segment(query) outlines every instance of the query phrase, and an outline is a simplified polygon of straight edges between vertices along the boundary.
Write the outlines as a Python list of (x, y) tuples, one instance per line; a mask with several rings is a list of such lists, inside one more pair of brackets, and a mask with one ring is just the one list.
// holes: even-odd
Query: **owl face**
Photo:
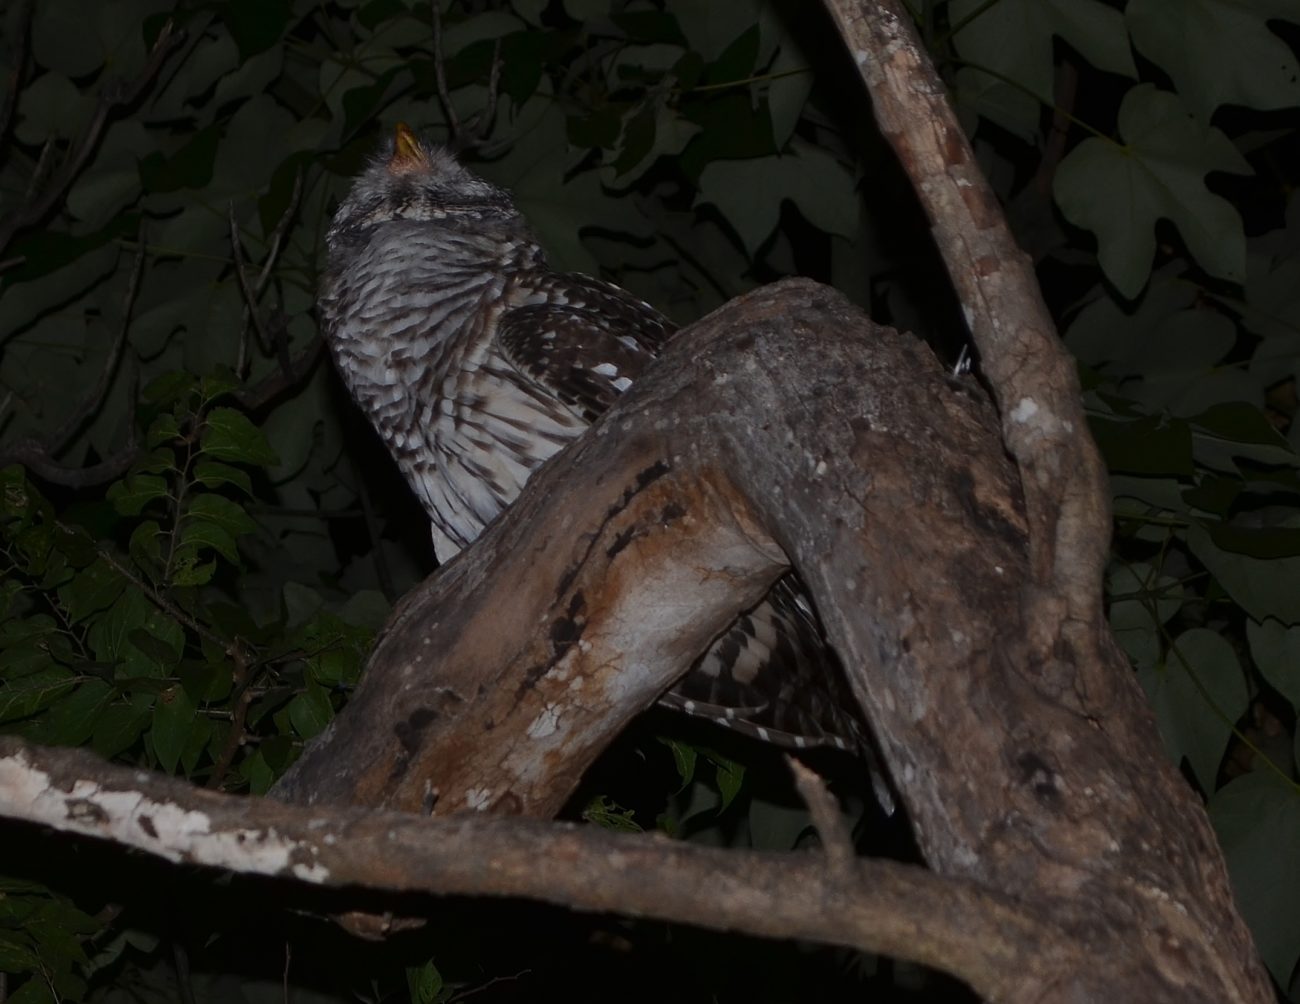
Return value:
[(507, 193), (464, 168), (447, 149), (422, 142), (405, 123), (399, 123), (390, 139), (353, 183), (352, 188), (337, 210), (325, 239), (331, 252), (340, 244), (353, 245), (368, 238), (376, 228), (396, 222), (441, 224), (454, 228), (463, 223), (480, 224), (486, 221), (514, 221), (519, 215)]

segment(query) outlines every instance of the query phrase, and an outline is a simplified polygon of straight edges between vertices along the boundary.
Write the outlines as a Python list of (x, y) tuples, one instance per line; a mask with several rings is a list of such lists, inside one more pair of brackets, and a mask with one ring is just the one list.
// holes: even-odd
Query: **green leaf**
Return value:
[(202, 561), (196, 549), (198, 545), (196, 541), (193, 547), (178, 547), (170, 577), (170, 584), (177, 587), (187, 587), (204, 585), (211, 581), (216, 571), (216, 564), (214, 560)]
[(49, 666), (24, 675), (20, 681), (7, 680), (0, 692), (0, 722), (13, 721), (28, 717), (54, 704), (70, 692), (77, 684), (77, 677), (66, 667)]
[(1098, 417), (1090, 417), (1089, 425), (1111, 471), (1150, 475), (1164, 474), (1190, 476), (1194, 471), (1191, 430), (1186, 422), (1169, 420), (1163, 416), (1152, 416), (1132, 421), (1113, 421)]
[(677, 790), (682, 791), (693, 780), (698, 756), (698, 752), (694, 747), (672, 739), (660, 737), (659, 741), (669, 747), (674, 759), (674, 763), (682, 786)]
[(166, 405), (186, 401), (198, 382), (194, 375), (181, 369), (165, 373), (151, 381), (141, 391), (141, 399), (146, 402), (161, 405)]
[(408, 967), (405, 971), (409, 995), (411, 1004), (436, 1004), (443, 990), (444, 980), (432, 961), (429, 961), (418, 967)]
[(105, 54), (98, 34), (87, 21), (87, 9), (77, 0), (43, 0), (37, 10), (32, 23), (32, 53), (39, 65), (62, 72), (73, 78), (83, 77), (102, 67)]
[(1235, 601), (1257, 622), (1275, 618), (1285, 624), (1300, 623), (1300, 557), (1259, 559), (1225, 550), (1217, 545), (1208, 531), (1195, 523), (1188, 531), (1187, 540), (1193, 553)]
[(206, 493), (193, 497), (186, 513), (186, 518), (193, 521), (210, 523), (220, 526), (233, 538), (256, 531), (257, 525), (238, 503), (214, 493)]
[(1234, 725), (1247, 708), (1249, 696), (1244, 675), (1231, 644), (1219, 634), (1204, 628), (1195, 628), (1185, 632), (1176, 639), (1164, 664), (1151, 668), (1139, 667), (1138, 678), (1152, 703), (1166, 748), (1176, 764), (1185, 756), (1203, 790), (1209, 794), (1215, 790), (1218, 771)]
[(228, 0), (219, 8), (239, 48), (241, 58), (246, 59), (269, 48), (277, 42), (288, 24), (291, 9), (288, 0)]
[(1120, 12), (1096, 0), (1000, 0), (992, 5), (983, 0), (953, 0), (949, 7), (949, 21), (959, 28), (952, 40), (962, 60), (975, 65), (959, 70), (957, 100), (1025, 139), (1032, 140), (1038, 131), (1042, 103), (1051, 104), (1055, 63), (1054, 38), (1062, 38), (1097, 68), (1132, 78), (1137, 76), (1129, 47), (1128, 33)]
[(167, 411), (158, 416), (152, 421), (146, 434), (146, 444), (150, 449), (179, 438), (181, 434), (180, 426), (175, 416)]
[(239, 462), (262, 466), (278, 463), (277, 455), (271, 449), (264, 436), (245, 415), (235, 409), (227, 407), (216, 407), (208, 413), (201, 438), (201, 451), (211, 460)]
[(1239, 282), (1245, 275), (1245, 240), (1241, 218), (1230, 202), (1210, 192), (1203, 178), (1210, 171), (1251, 174), (1250, 167), (1220, 130), (1197, 123), (1176, 96), (1142, 83), (1125, 94), (1119, 113), (1119, 130), (1125, 145), (1098, 138), (1085, 139), (1061, 162), (1054, 179), (1054, 195), (1064, 215), (1073, 223), (1097, 234), (1099, 259), (1108, 279), (1128, 298), (1136, 297), (1147, 281), (1155, 250), (1155, 222), (1162, 217), (1174, 223), (1196, 261), (1212, 275)]
[(296, 732), (302, 739), (311, 739), (322, 731), (333, 717), (333, 712), (328, 693), (320, 686), (309, 684), (303, 693), (296, 695), (290, 702), (287, 709), (289, 718)]
[(1268, 110), (1300, 105), (1300, 69), (1288, 45), (1268, 28), (1267, 22), (1272, 16), (1300, 23), (1300, 7), (1292, 0), (1131, 0), (1125, 12), (1135, 47), (1169, 74), (1179, 94), (1205, 122), (1220, 105), (1230, 104)]
[(154, 705), (150, 735), (154, 751), (162, 768), (169, 773), (174, 773), (187, 744), (197, 711), (196, 702), (179, 683), (166, 688)]
[(168, 484), (164, 478), (148, 474), (132, 474), (110, 486), (106, 496), (113, 504), (115, 510), (122, 515), (138, 515), (151, 502), (168, 496)]
[(106, 608), (114, 602), (126, 586), (126, 579), (102, 557), (75, 575), (69, 583), (58, 590), (59, 598), (67, 609), (69, 618), (74, 623), (79, 622), (95, 612)]
[(53, 745), (68, 746), (80, 746), (89, 739), (103, 714), (116, 694), (111, 686), (99, 680), (90, 680), (85, 682), (70, 695), (53, 706), (40, 731), (42, 741)]
[(583, 809), (582, 818), (588, 822), (603, 828), (619, 832), (643, 832), (643, 828), (634, 819), (634, 810), (625, 808), (605, 795), (598, 795), (593, 797)]
[(1109, 621), (1116, 638), (1136, 667), (1152, 670), (1159, 664), (1161, 649), (1161, 626), (1166, 623), (1178, 612), (1185, 600), (1183, 587), (1174, 577), (1162, 574), (1149, 564), (1136, 563), (1115, 568), (1108, 577), (1106, 593), (1111, 598)]
[(247, 495), (252, 496), (251, 481), (247, 473), (230, 465), (213, 461), (200, 461), (193, 469), (194, 478), (206, 487), (213, 488), (228, 484), (239, 488)]
[(105, 758), (112, 758), (133, 746), (137, 742), (149, 723), (153, 704), (153, 696), (148, 694), (136, 694), (130, 703), (120, 703), (107, 707), (97, 721), (91, 739), (91, 744), (95, 751)]
[(792, 153), (747, 160), (715, 161), (704, 168), (700, 177), (698, 203), (714, 204), (737, 232), (748, 253), (753, 255), (778, 226), (783, 198), (791, 199), (810, 223), (827, 232), (850, 238), (857, 234), (858, 226), (858, 200), (852, 173), (824, 150), (796, 143)]
[(1261, 622), (1248, 620), (1246, 625), (1251, 654), (1264, 679), (1290, 702), (1294, 710), (1300, 711), (1300, 625), (1285, 625), (1271, 618)]
[(721, 795), (721, 803), (718, 809), (719, 813), (725, 811), (742, 789), (745, 772), (745, 768), (742, 764), (716, 754), (710, 753), (708, 757), (716, 769), (716, 779)]
[(1237, 904), (1252, 931), (1258, 949), (1279, 984), (1286, 986), (1300, 953), (1300, 864), (1294, 849), (1300, 846), (1300, 794), (1293, 783), (1286, 782), (1270, 770), (1261, 770), (1233, 780), (1211, 798), (1207, 809), (1226, 859)]

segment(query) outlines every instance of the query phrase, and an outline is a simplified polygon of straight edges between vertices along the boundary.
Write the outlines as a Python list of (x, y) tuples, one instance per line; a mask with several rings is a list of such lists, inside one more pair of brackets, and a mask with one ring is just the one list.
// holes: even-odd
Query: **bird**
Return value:
[[(585, 274), (556, 271), (508, 192), (467, 169), (449, 149), (425, 142), (400, 122), (339, 203), (326, 234), (326, 261), (317, 302), (322, 332), (342, 380), (387, 447), (430, 519), (435, 556), (443, 563), (471, 543), (517, 497), (533, 473), (599, 418), (660, 354), (677, 329), (662, 313), (618, 286)], [(663, 705), (781, 746), (859, 748), (861, 726), (848, 708), (841, 670), (800, 581), (789, 573), (753, 608), (743, 613), (660, 700)]]

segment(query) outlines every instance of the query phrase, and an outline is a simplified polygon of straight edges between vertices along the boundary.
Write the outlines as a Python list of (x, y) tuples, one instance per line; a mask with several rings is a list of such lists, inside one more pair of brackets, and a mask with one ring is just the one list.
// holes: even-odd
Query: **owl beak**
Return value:
[(427, 155), (415, 134), (404, 122), (396, 124), (394, 152), (387, 165), (390, 174), (399, 175), (428, 170), (429, 162)]

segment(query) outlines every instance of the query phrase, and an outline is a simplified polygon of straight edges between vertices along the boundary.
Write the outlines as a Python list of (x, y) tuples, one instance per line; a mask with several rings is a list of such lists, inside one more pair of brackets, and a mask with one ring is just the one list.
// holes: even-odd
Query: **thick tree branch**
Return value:
[(1109, 495), (1104, 466), (1087, 433), (1074, 361), (1061, 344), (1037, 284), (1030, 259), (1015, 243), (998, 203), (953, 112), (942, 83), (919, 42), (907, 12), (898, 0), (828, 0), (827, 4), (868, 88), (879, 128), (895, 150), (932, 222), (934, 236), (963, 308), (1001, 414), (1004, 440), (1021, 471), (1031, 532), (1032, 589), (1025, 594), (1032, 611), (1026, 623), (1041, 653), (1049, 653), (1059, 635), (1082, 650), (1095, 649), (1101, 617), (1102, 578), (1110, 533)]
[(910, 960), (954, 972), (991, 1000), (1010, 1000), (1024, 965), (1052, 967), (1064, 937), (1048, 917), (1036, 917), (1010, 897), (905, 864), (858, 859), (833, 870), (820, 853), (765, 854), (711, 849), (651, 837), (612, 834), (595, 828), (469, 814), (432, 820), (403, 813), (333, 808), (325, 811), (212, 793), (164, 776), (109, 765), (84, 752), (30, 746), (15, 738), (0, 736), (0, 815), (115, 842), (168, 860), (291, 879), (320, 886), (532, 898), (585, 911), (607, 911), (779, 938), (805, 938)]
[(997, 421), (973, 381), (954, 382), (916, 340), (874, 326), (838, 294), (810, 282), (790, 281), (742, 297), (679, 335), (662, 358), (595, 427), (536, 476), (516, 503), (478, 541), (407, 598), (388, 625), (349, 709), (304, 754), (277, 789), (288, 800), (364, 804), (443, 814), (469, 809), (546, 817), (555, 814), (589, 763), (636, 711), (652, 702), (714, 637), (792, 565), (806, 582), (933, 869), (1032, 901), (1069, 934), (1077, 956), (1048, 972), (1022, 969), (1015, 1000), (1040, 1000), (1049, 987), (1156, 1002), (1264, 1001), (1269, 987), (1232, 900), (1225, 869), (1203, 810), (1165, 757), (1148, 709), (1119, 650), (1101, 645), (1086, 670), (1112, 696), (1098, 707), (1086, 691), (1045, 684), (1021, 599), (1031, 580), (1017, 481), (1003, 450)]

